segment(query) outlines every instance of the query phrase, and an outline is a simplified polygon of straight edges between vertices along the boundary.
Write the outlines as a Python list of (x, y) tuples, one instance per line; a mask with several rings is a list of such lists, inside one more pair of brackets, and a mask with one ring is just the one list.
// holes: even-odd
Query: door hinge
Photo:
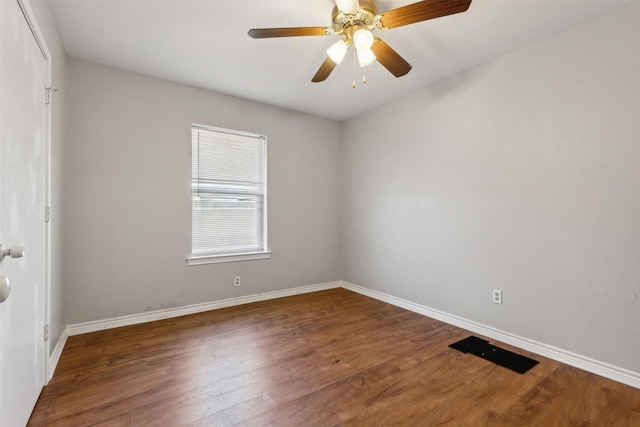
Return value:
[(57, 88), (53, 87), (49, 87), (45, 88), (46, 93), (45, 96), (45, 101), (46, 105), (52, 104), (51, 103), (51, 97), (52, 99), (51, 93), (53, 92), (57, 92), (58, 90)]
[(50, 208), (51, 207), (47, 206), (45, 208), (45, 222), (49, 222), (50, 220)]
[(49, 340), (49, 324), (46, 324), (44, 327), (44, 339), (45, 341)]

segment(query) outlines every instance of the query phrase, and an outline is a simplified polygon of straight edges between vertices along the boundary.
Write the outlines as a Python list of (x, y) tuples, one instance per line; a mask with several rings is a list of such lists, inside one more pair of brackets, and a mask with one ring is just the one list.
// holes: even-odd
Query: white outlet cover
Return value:
[(497, 304), (502, 304), (502, 291), (497, 289), (493, 289), (492, 294), (492, 301)]

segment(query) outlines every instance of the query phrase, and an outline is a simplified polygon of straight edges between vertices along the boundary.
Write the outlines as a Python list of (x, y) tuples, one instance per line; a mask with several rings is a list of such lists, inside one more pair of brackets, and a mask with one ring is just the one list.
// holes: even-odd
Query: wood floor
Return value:
[(480, 358), (451, 349), (447, 345), (472, 334), (466, 331), (343, 289), (338, 289), (251, 304), (135, 326), (113, 329), (69, 338), (52, 381), (44, 389), (28, 425), (35, 426), (334, 426), (400, 426), (640, 426), (640, 390), (501, 344), (496, 344), (541, 361), (523, 376)]

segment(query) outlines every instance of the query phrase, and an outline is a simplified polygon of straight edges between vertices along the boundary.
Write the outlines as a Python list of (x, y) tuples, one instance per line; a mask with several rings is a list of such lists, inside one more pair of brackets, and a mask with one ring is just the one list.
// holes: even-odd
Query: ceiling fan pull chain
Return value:
[(353, 74), (354, 78), (352, 84), (352, 88), (356, 89), (356, 82), (355, 78), (356, 72), (356, 50), (358, 50), (354, 48), (353, 51), (354, 51), (353, 60)]

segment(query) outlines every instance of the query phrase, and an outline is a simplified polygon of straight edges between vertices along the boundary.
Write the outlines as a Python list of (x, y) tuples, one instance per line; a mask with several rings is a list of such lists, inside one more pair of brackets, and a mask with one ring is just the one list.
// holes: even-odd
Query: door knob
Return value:
[(23, 246), (12, 246), (11, 248), (5, 249), (0, 242), (0, 261), (2, 261), (5, 257), (9, 256), (12, 258), (20, 258), (24, 256), (25, 251)]
[(10, 283), (8, 278), (4, 276), (0, 276), (0, 303), (4, 302), (9, 296), (11, 288)]

